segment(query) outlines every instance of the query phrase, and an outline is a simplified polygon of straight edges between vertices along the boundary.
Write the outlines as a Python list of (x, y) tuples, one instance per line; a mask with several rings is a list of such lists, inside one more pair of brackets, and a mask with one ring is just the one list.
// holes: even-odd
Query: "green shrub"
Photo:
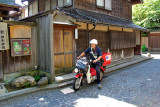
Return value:
[(34, 75), (33, 78), (38, 82), (41, 78), (42, 77), (38, 74), (36, 75)]
[(24, 87), (30, 87), (30, 82), (26, 82), (24, 85)]

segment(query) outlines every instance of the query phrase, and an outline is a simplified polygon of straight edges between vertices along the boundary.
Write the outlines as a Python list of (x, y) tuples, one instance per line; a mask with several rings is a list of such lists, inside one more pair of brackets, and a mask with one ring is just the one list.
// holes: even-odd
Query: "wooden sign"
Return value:
[(10, 26), (10, 38), (31, 38), (31, 27), (25, 26), (20, 25), (22, 26)]
[(9, 49), (9, 41), (8, 32), (8, 28), (6, 23), (0, 22), (0, 50), (5, 50)]
[(30, 39), (11, 39), (11, 47), (12, 47), (11, 51), (11, 55), (14, 56), (20, 56), (31, 55), (31, 43)]

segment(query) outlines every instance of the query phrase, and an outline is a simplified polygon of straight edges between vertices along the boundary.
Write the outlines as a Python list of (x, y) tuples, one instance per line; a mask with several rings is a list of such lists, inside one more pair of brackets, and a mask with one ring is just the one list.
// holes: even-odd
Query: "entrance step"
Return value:
[(114, 71), (120, 69), (133, 65), (147, 60), (152, 59), (154, 58), (152, 57), (148, 58), (150, 57), (143, 57), (135, 60), (134, 60), (121, 64), (118, 65), (113, 67), (107, 68), (105, 73), (109, 73)]
[(120, 60), (112, 62), (111, 64), (106, 67), (106, 68), (110, 68), (118, 65), (132, 61), (143, 58), (146, 58), (144, 56), (138, 55), (133, 57), (132, 57)]
[[(135, 57), (124, 59), (125, 60), (121, 60), (113, 62), (111, 62), (113, 63), (108, 66), (107, 67), (106, 71), (105, 72), (106, 74), (117, 70), (122, 68), (130, 66), (150, 59), (153, 59), (153, 57), (138, 56), (133, 56)], [(63, 83), (64, 82), (73, 80), (75, 75), (74, 73), (70, 73), (70, 74), (63, 75), (55, 77), (55, 82), (58, 83)]]

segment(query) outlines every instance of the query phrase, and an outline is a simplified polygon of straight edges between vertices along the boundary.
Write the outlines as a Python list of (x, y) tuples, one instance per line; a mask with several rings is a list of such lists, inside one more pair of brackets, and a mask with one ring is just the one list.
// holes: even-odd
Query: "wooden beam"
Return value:
[(0, 81), (3, 81), (3, 69), (2, 66), (3, 68), (2, 63), (2, 52), (0, 52)]
[(11, 11), (18, 11), (16, 9), (8, 7), (0, 7), (0, 10)]
[(11, 7), (16, 8), (20, 8), (22, 6), (17, 6), (4, 4), (0, 4), (0, 6)]
[(2, 21), (10, 25), (22, 25), (34, 27), (37, 25), (35, 22), (30, 22), (18, 21), (11, 21), (6, 20)]

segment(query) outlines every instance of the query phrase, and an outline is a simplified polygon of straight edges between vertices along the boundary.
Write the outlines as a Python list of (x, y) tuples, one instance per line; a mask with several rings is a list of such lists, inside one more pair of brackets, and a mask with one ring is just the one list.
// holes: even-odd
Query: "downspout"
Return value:
[[(90, 40), (90, 34), (96, 27), (96, 23), (95, 25), (96, 21), (93, 25), (94, 27), (90, 30), (88, 32), (88, 43)], [(90, 43), (89, 42), (88, 47), (90, 47)]]

